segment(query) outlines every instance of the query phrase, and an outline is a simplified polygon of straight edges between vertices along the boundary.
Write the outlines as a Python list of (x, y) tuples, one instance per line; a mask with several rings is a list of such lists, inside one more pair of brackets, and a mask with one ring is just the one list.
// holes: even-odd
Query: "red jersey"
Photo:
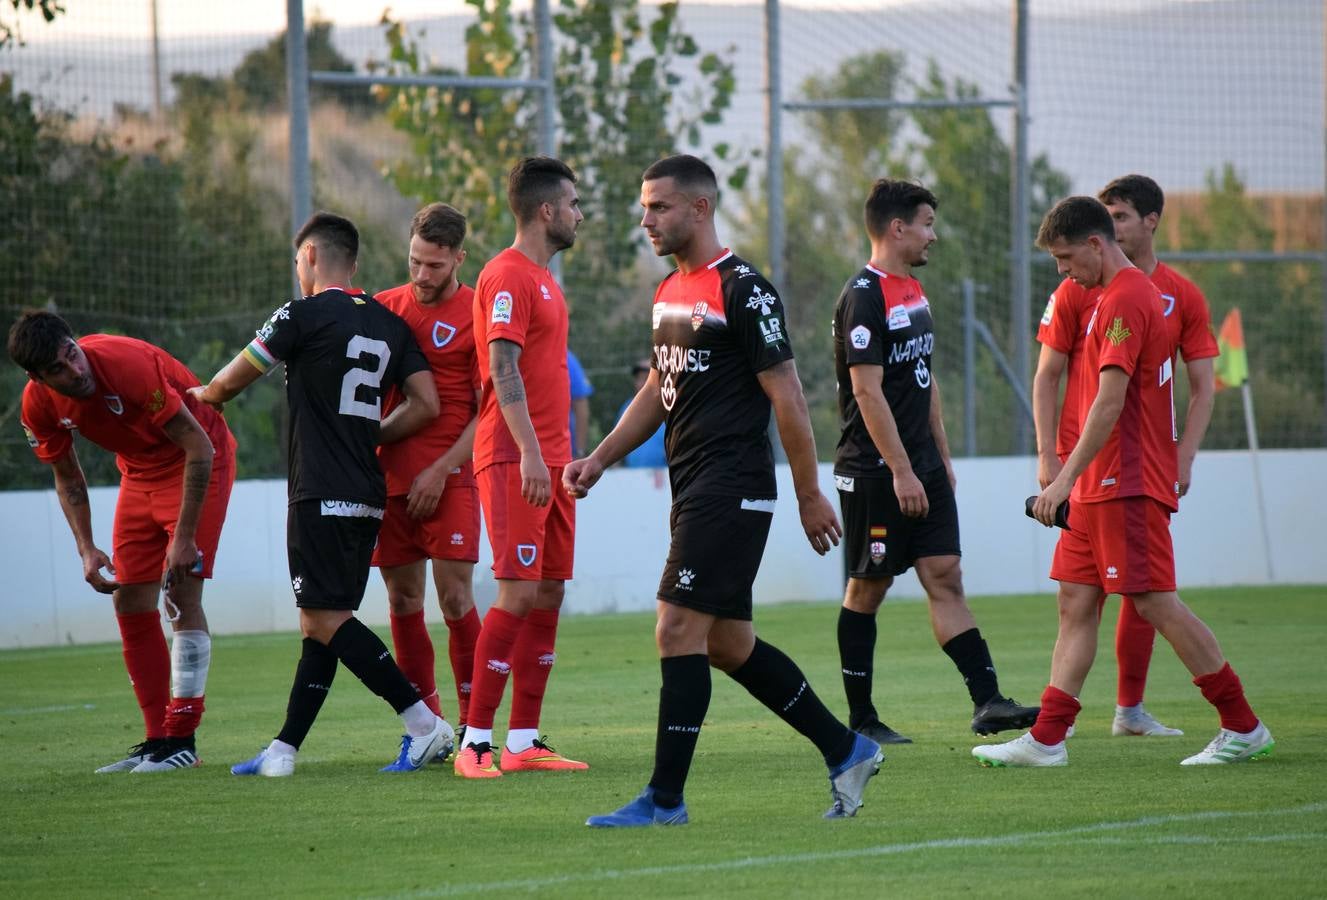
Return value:
[[(1087, 327), (1101, 295), (1100, 287), (1089, 290), (1066, 278), (1050, 297), (1038, 329), (1038, 342), (1067, 355), (1067, 383), (1057, 431), (1056, 453), (1063, 461), (1073, 449), (1081, 432), (1081, 426), (1095, 392), (1088, 395), (1087, 406), (1080, 406), (1082, 391), (1082, 351)], [(1159, 291), (1169, 336), (1172, 363), (1177, 355), (1187, 361), (1216, 357), (1219, 351), (1212, 329), (1208, 305), (1198, 287), (1164, 264), (1159, 262), (1149, 278)]]
[[(433, 372), (441, 408), (439, 416), (408, 438), (378, 447), (379, 461), (385, 475), (388, 497), (408, 494), (414, 478), (451, 448), (477, 412), (475, 393), (479, 386), (473, 327), (473, 288), (463, 285), (451, 296), (431, 306), (417, 303), (410, 283), (377, 294), (378, 302), (402, 318), (410, 327)], [(467, 459), (448, 479), (448, 484), (473, 485), (473, 463)], [(388, 395), (384, 408), (384, 416), (402, 402), (402, 395), (394, 388)]]
[(1163, 263), (1158, 263), (1149, 277), (1160, 293), (1171, 341), (1173, 358), (1177, 353), (1187, 362), (1219, 356), (1219, 350), (1212, 327), (1210, 313), (1206, 300), (1198, 287)]
[(545, 464), (552, 467), (565, 465), (571, 458), (570, 428), (570, 386), (567, 362), (568, 313), (562, 291), (547, 268), (539, 266), (515, 248), (508, 248), (484, 266), (476, 285), (473, 308), (474, 335), (482, 393), (474, 456), (476, 471), (496, 462), (519, 461), (520, 454), (497, 404), (489, 364), (489, 343), (498, 339), (510, 341), (522, 347), (518, 366), (525, 386), (527, 404)]
[(185, 406), (208, 434), (218, 454), (233, 446), (233, 439), (220, 413), (188, 396), (187, 389), (201, 383), (186, 366), (162, 349), (134, 338), (94, 334), (77, 341), (91, 365), (96, 382), (96, 392), (85, 398), (71, 398), (30, 380), (23, 392), (21, 420), (35, 454), (45, 463), (54, 463), (69, 453), (73, 442), (72, 431), (78, 429), (83, 437), (117, 455), (117, 466), (125, 479), (148, 483), (159, 483), (180, 478), (185, 452), (168, 438), (162, 427)]
[(1173, 365), (1170, 336), (1156, 287), (1139, 269), (1123, 268), (1104, 290), (1086, 330), (1081, 373), (1080, 409), (1087, 410), (1098, 393), (1100, 371), (1116, 366), (1129, 375), (1124, 406), (1106, 442), (1079, 477), (1070, 496), (1077, 502), (1095, 502), (1134, 496), (1152, 497), (1174, 511), (1178, 508), (1178, 470), (1173, 403)]

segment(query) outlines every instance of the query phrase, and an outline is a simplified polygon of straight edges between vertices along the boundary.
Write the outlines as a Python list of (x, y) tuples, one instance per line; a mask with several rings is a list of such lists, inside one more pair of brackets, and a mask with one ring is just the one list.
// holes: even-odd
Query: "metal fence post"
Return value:
[(977, 400), (975, 366), (976, 320), (975, 301), (975, 284), (971, 278), (965, 278), (962, 283), (963, 313), (964, 394), (963, 403), (964, 438), (965, 456), (974, 457), (977, 452), (976, 427), (976, 406)]
[[(1011, 155), (1011, 240), (1010, 321), (1013, 371), (1025, 393), (1030, 385), (1030, 254), (1028, 249), (1030, 181), (1028, 133), (1028, 96), (1027, 73), (1028, 47), (1028, 0), (1014, 0), (1013, 90), (1015, 101)], [(1015, 432), (1015, 453), (1027, 454), (1031, 448), (1029, 429), (1019, 414), (1021, 409), (1017, 398), (1014, 402)]]
[(287, 0), (286, 67), (287, 92), (289, 107), (289, 133), (291, 196), (291, 235), (295, 234), (312, 212), (309, 128), (309, 80), (302, 0)]
[(776, 289), (782, 291), (785, 287), (785, 234), (783, 171), (783, 155), (781, 118), (783, 113), (780, 49), (780, 15), (779, 0), (766, 0), (765, 9), (766, 90), (767, 166), (767, 185), (769, 276)]

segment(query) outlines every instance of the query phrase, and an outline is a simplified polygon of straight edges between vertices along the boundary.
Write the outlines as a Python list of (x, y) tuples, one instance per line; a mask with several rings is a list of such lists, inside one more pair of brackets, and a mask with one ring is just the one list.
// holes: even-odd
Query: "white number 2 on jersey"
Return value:
[[(381, 383), (392, 353), (386, 342), (379, 340), (356, 335), (347, 344), (346, 357), (359, 364), (364, 354), (374, 355), (377, 360), (377, 368), (373, 370), (357, 367), (350, 369), (343, 378), (341, 389), (339, 413), (367, 418), (376, 421), (381, 421)], [(361, 385), (371, 389), (374, 394), (373, 402), (369, 403), (356, 399), (356, 392)]]

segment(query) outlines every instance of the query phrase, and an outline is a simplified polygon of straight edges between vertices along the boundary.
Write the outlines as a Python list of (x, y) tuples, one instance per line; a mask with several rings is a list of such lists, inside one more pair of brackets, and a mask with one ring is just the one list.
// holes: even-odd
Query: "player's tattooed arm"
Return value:
[(505, 407), (514, 403), (527, 401), (523, 379), (519, 369), (519, 364), (522, 348), (513, 342), (499, 339), (490, 343), (490, 364), (497, 401), (500, 407)]
[(102, 575), (102, 569), (112, 572), (110, 557), (95, 545), (92, 528), (87, 483), (75, 452), (71, 446), (68, 453), (51, 464), (59, 501), (76, 543), (83, 565), (85, 579), (97, 592), (109, 594), (118, 588), (118, 584)]
[(198, 525), (211, 474), (214, 450), (211, 440), (186, 406), (181, 405), (177, 413), (162, 426), (166, 436), (184, 451), (183, 490), (174, 535), (167, 550), (166, 563), (172, 581), (178, 585), (201, 559), (195, 540)]

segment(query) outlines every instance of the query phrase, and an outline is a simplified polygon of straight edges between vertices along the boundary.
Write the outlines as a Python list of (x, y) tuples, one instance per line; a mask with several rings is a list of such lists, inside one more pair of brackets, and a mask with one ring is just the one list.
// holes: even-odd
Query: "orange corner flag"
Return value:
[(1248, 366), (1240, 312), (1237, 307), (1231, 309), (1223, 321), (1218, 336), (1219, 355), (1215, 365), (1215, 386), (1218, 391), (1226, 388), (1242, 386), (1248, 379)]

